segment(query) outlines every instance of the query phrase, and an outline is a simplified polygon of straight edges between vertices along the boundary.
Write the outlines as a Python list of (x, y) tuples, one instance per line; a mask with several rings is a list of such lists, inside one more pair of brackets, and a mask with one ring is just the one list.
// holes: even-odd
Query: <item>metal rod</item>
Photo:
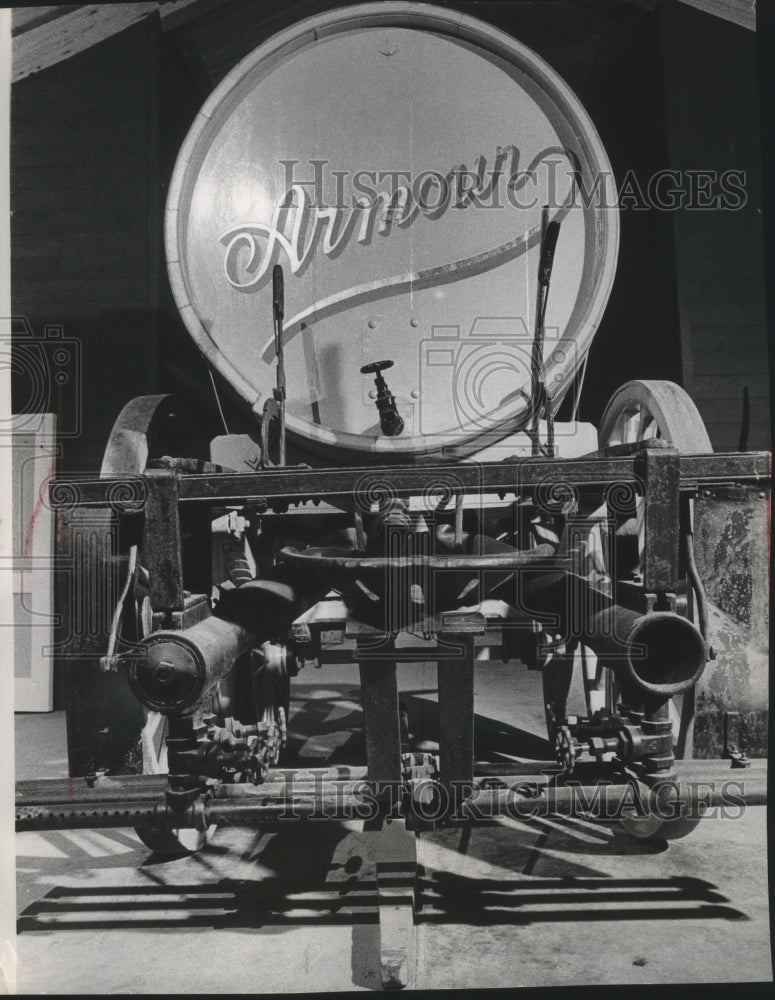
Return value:
[[(544, 207), (542, 214), (541, 244), (538, 277), (534, 338), (531, 362), (531, 397), (532, 425), (530, 434), (532, 445), (532, 454), (536, 456), (542, 454), (554, 455), (554, 432), (550, 401), (547, 396), (543, 355), (545, 335), (545, 318), (553, 260), (560, 225), (557, 221), (549, 222), (549, 207)], [(547, 423), (547, 445), (545, 451), (541, 446), (539, 434), (540, 417), (543, 413)]]
[[(531, 450), (533, 457), (542, 454), (539, 437), (539, 428), (540, 414), (543, 407), (544, 382), (543, 375), (543, 347), (544, 335), (543, 320), (545, 288), (541, 280), (541, 269), (539, 265), (535, 312), (534, 335), (531, 362)], [(548, 207), (544, 207), (542, 211), (541, 230), (541, 255), (542, 257), (548, 222)]]
[(205, 806), (206, 824), (252, 825), (258, 823), (274, 821), (289, 821), (309, 819), (326, 819), (343, 821), (354, 819), (370, 819), (378, 815), (382, 807), (376, 799), (363, 796), (330, 795), (307, 799), (292, 799), (280, 801), (254, 802), (243, 800), (213, 800)]
[(300, 551), (292, 547), (282, 548), (277, 555), (277, 561), (295, 564), (305, 569), (319, 568), (369, 571), (367, 570), (406, 569), (428, 566), (433, 569), (448, 570), (513, 569), (529, 565), (544, 563), (547, 569), (557, 570), (570, 567), (570, 560), (563, 557), (555, 557), (555, 549), (550, 543), (542, 543), (534, 549), (523, 551), (514, 550), (507, 553), (486, 553), (479, 555), (448, 555), (444, 554), (383, 557), (364, 557), (343, 551), (341, 555), (334, 555), (321, 551), (310, 550)]
[(56, 803), (48, 806), (42, 805), (16, 807), (16, 832), (37, 830), (118, 828), (160, 825), (165, 814), (166, 804), (163, 799), (154, 798), (144, 803), (133, 799), (124, 801), (94, 802)]
[(697, 605), (698, 627), (703, 638), (707, 643), (708, 635), (708, 613), (706, 592), (698, 571), (695, 555), (693, 531), (693, 510), (690, 506), (689, 517), (689, 523), (684, 537), (687, 574), (696, 598)]
[(283, 328), (284, 308), (284, 283), (282, 265), (275, 264), (273, 270), (273, 312), (275, 345), (277, 361), (277, 379), (273, 397), (278, 401), (280, 430), (279, 437), (280, 466), (286, 466), (286, 423), (285, 416), (286, 384), (284, 364)]
[[(523, 765), (514, 765), (515, 774), (474, 778), (466, 795), (457, 797), (456, 817), (465, 820), (498, 816), (569, 815), (580, 812), (616, 819), (616, 811), (638, 802), (649, 803), (652, 791), (672, 787), (689, 810), (710, 815), (710, 810), (724, 810), (733, 817), (746, 807), (767, 804), (767, 761), (753, 760), (748, 768), (733, 768), (727, 760), (677, 761), (672, 773), (651, 778), (652, 789), (633, 778), (611, 774), (607, 780), (571, 782), (558, 775), (556, 766), (543, 772), (522, 773)], [(17, 831), (162, 826), (167, 822), (177, 829), (219, 823), (239, 825), (318, 818), (332, 820), (367, 819), (384, 807), (365, 780), (324, 783), (281, 798), (269, 788), (246, 789), (242, 786), (230, 786), (228, 795), (202, 799), (184, 815), (171, 816), (154, 776), (149, 776), (147, 801), (132, 797), (104, 800), (99, 789), (82, 791), (78, 801), (17, 803)], [(418, 779), (414, 784), (394, 783), (392, 805), (409, 818), (427, 819), (427, 807), (415, 809), (414, 793), (418, 793), (417, 803), (428, 800), (419, 791), (443, 788), (437, 781)]]
[[(572, 815), (584, 813), (605, 819), (620, 819), (624, 809), (642, 809), (641, 815), (648, 812), (651, 799), (648, 788), (627, 783), (618, 785), (564, 786), (548, 787), (532, 798), (520, 796), (515, 788), (480, 790), (462, 804), (461, 812), (466, 819), (485, 819), (495, 816), (533, 817), (540, 815)], [(731, 777), (721, 784), (681, 782), (677, 784), (675, 801), (678, 805), (674, 816), (669, 808), (665, 810), (664, 819), (678, 818), (681, 813), (688, 816), (710, 816), (711, 811), (728, 810), (728, 816), (738, 818), (741, 809), (757, 805), (765, 805), (767, 800), (766, 781), (760, 777), (748, 779)]]

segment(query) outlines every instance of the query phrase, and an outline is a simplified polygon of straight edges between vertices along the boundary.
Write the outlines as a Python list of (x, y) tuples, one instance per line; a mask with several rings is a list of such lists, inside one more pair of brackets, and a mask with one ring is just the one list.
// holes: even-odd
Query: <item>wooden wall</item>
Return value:
[[(12, 217), (12, 307), (15, 316), (26, 316), (36, 338), (44, 338), (46, 325), (61, 327), (63, 337), (80, 347), (78, 369), (58, 393), (51, 379), (49, 408), (59, 412), (63, 439), (58, 471), (93, 473), (99, 469), (109, 432), (118, 412), (131, 397), (156, 390), (161, 204), (158, 162), (158, 19), (149, 19), (77, 55), (15, 84), (12, 89), (11, 199)], [(91, 581), (92, 591), (80, 589), (91, 616), (83, 628), (75, 623), (72, 553), (102, 537), (88, 524), (80, 537), (64, 519), (58, 529), (58, 553), (64, 570), (54, 574), (55, 607), (62, 620), (55, 636), (65, 653), (55, 659), (54, 708), (78, 701), (81, 691), (100, 683), (97, 656), (103, 652), (117, 587), (105, 589), (102, 575)], [(13, 405), (17, 410), (29, 405), (29, 380), (21, 369), (13, 374)], [(79, 761), (79, 752), (71, 746), (71, 760)]]
[[(156, 318), (159, 286), (161, 205), (159, 188), (157, 123), (158, 19), (151, 18), (77, 55), (13, 85), (12, 92), (11, 197), (12, 219), (12, 301), (14, 314), (27, 316), (36, 336), (43, 336), (45, 324), (61, 325), (64, 336), (79, 341), (82, 370), (75, 390), (81, 394), (82, 434), (65, 439), (63, 467), (73, 471), (98, 470), (110, 427), (122, 405), (132, 396), (154, 390), (156, 378)], [(15, 407), (24, 406), (24, 379), (16, 377)]]
[(671, 214), (674, 220), (684, 385), (696, 401), (716, 450), (736, 450), (741, 426), (743, 386), (749, 387), (751, 420), (748, 448), (769, 448), (769, 373), (761, 210), (762, 205), (756, 34), (680, 4), (665, 4), (661, 10), (666, 114), (671, 168), (678, 170), (745, 171), (747, 203), (739, 211), (684, 209)]

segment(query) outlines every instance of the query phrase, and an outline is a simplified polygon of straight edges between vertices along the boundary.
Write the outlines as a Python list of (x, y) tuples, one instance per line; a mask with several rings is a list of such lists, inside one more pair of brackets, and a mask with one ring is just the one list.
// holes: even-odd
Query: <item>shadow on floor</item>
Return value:
[(417, 895), (417, 923), (461, 923), (475, 925), (516, 925), (538, 923), (711, 918), (731, 920), (748, 919), (744, 913), (726, 904), (730, 901), (711, 883), (698, 879), (674, 876), (662, 879), (632, 878), (603, 878), (499, 879), (471, 878), (448, 872), (434, 872), (419, 880)]
[[(187, 858), (167, 862), (150, 854), (132, 876), (134, 883), (56, 886), (20, 912), (18, 932), (134, 928), (226, 927), (250, 929), (324, 925), (356, 926), (378, 922), (375, 871), (370, 836), (339, 824), (306, 823), (269, 827), (256, 831), (231, 829), (218, 832), (221, 841)], [(507, 925), (577, 921), (626, 921), (685, 918), (746, 919), (711, 882), (689, 877), (639, 878), (594, 877), (592, 869), (572, 866), (575, 849), (581, 843), (599, 856), (622, 850), (608, 830), (598, 838), (590, 836), (591, 823), (556, 831), (547, 823), (527, 824), (520, 837), (505, 827), (450, 828), (429, 836), (428, 851), (440, 853), (445, 870), (419, 866), (416, 884), (417, 922)], [(562, 849), (564, 874), (537, 878), (531, 875), (537, 860), (555, 864), (542, 850), (549, 836), (554, 836), (552, 856)], [(494, 851), (503, 875), (461, 874), (448, 868), (480, 864)], [(244, 878), (224, 877), (220, 868), (224, 854), (232, 875), (236, 862)], [(626, 839), (630, 853), (646, 853), (656, 848)]]
[[(311, 687), (296, 687), (290, 715), (288, 743), (283, 760), (284, 766), (292, 767), (308, 759), (304, 744), (312, 737), (318, 747), (316, 762), (324, 763), (321, 754), (327, 743), (331, 744), (325, 764), (365, 764), (365, 746), (359, 688), (343, 683), (324, 684), (318, 689)], [(553, 755), (548, 740), (512, 725), (475, 713), (474, 724), (476, 760), (492, 762), (507, 760), (513, 757), (544, 760)], [(438, 704), (426, 690), (401, 690), (398, 696), (408, 711), (411, 750), (431, 749), (428, 744), (438, 744), (439, 720)]]
[[(56, 887), (23, 911), (17, 923), (17, 932), (198, 927), (255, 929), (273, 927), (370, 924), (378, 922), (376, 881), (353, 876), (292, 889), (285, 878), (272, 877), (259, 882), (224, 878), (212, 884)], [(572, 922), (677, 919), (748, 919), (744, 913), (731, 906), (715, 885), (701, 880), (674, 876), (662, 879), (481, 879), (445, 872), (428, 872), (418, 878), (416, 923), (459, 924), (478, 926)]]

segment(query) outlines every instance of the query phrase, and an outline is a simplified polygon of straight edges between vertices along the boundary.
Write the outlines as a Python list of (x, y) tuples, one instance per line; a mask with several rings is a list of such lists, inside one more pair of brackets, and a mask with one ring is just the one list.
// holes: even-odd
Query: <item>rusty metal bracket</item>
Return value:
[(678, 450), (671, 448), (647, 448), (636, 460), (636, 470), (643, 478), (644, 501), (645, 540), (643, 558), (643, 590), (659, 593), (676, 592), (679, 582), (679, 552), (681, 471)]
[(638, 583), (627, 580), (619, 580), (617, 584), (616, 594), (618, 603), (634, 611), (644, 614), (650, 614), (658, 610), (669, 611), (687, 617), (687, 600), (685, 594), (678, 594), (672, 591), (660, 593), (646, 590)]
[(179, 610), (157, 612), (153, 613), (152, 626), (154, 632), (162, 629), (183, 630), (194, 626), (209, 617), (211, 613), (210, 602), (206, 594), (190, 594), (184, 590), (183, 608)]
[(179, 511), (178, 475), (175, 469), (147, 469), (144, 475), (147, 491), (144, 512), (143, 561), (149, 573), (150, 585), (150, 600), (154, 611), (183, 611), (185, 606), (185, 594), (183, 586), (182, 539)]

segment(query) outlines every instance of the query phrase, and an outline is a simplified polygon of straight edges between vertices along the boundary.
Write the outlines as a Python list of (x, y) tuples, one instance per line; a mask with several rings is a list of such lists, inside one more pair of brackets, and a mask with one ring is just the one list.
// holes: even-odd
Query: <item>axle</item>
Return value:
[(727, 760), (679, 761), (672, 776), (648, 784), (621, 770), (603, 782), (595, 765), (580, 766), (576, 780), (570, 781), (549, 762), (510, 766), (510, 774), (479, 776), (451, 791), (431, 777), (405, 780), (386, 790), (369, 781), (364, 768), (338, 769), (271, 770), (260, 789), (242, 784), (209, 787), (184, 810), (172, 810), (166, 802), (159, 776), (101, 777), (91, 782), (54, 779), (20, 783), (17, 789), (16, 831), (33, 830), (162, 826), (205, 829), (212, 824), (250, 826), (264, 822), (316, 819), (335, 821), (376, 819), (387, 811), (418, 829), (505, 816), (592, 815), (608, 821), (658, 811), (662, 817), (717, 816), (736, 817), (749, 806), (766, 804), (767, 761), (758, 759), (743, 771), (734, 769)]

